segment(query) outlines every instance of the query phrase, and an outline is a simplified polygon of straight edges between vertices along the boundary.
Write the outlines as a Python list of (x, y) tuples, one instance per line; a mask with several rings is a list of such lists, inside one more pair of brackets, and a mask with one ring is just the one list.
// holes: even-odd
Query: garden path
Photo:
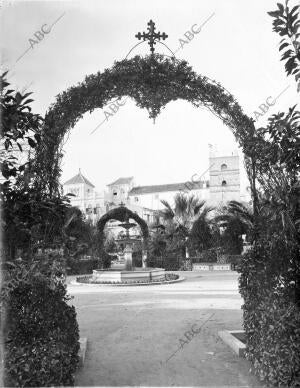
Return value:
[[(238, 292), (237, 279), (238, 275), (234, 272), (219, 272), (181, 272), (182, 276), (186, 277), (186, 281), (167, 285), (147, 286), (115, 287), (111, 286), (99, 287), (82, 285), (78, 286), (69, 285), (69, 291), (74, 297), (73, 302), (77, 310), (79, 324), (82, 337), (88, 337), (88, 346), (84, 367), (77, 372), (76, 385), (81, 386), (201, 386), (256, 387), (260, 385), (255, 377), (249, 371), (250, 365), (247, 361), (236, 356), (218, 337), (218, 331), (225, 329), (241, 329), (242, 307), (242, 300)], [(193, 336), (188, 334), (189, 340), (184, 335), (193, 329), (200, 332)]]

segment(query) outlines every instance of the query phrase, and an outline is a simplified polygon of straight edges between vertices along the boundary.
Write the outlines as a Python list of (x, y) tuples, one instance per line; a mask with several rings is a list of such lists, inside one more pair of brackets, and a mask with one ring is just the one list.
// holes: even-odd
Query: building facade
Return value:
[(208, 205), (217, 207), (222, 205), (231, 200), (241, 201), (239, 157), (237, 152), (224, 156), (219, 155), (211, 149), (209, 157), (209, 179), (190, 182), (175, 183), (159, 185), (139, 186), (135, 185), (134, 177), (122, 177), (107, 185), (107, 190), (102, 192), (97, 192), (94, 185), (80, 172), (63, 185), (64, 194), (72, 193), (71, 205), (79, 208), (91, 222), (95, 223), (103, 215), (112, 208), (123, 204), (133, 211), (150, 224), (156, 221), (160, 210), (164, 208), (161, 201), (164, 200), (172, 204), (177, 193), (182, 192), (189, 193), (195, 195), (200, 199), (206, 201)]
[(241, 201), (240, 175), (239, 158), (237, 152), (233, 152), (232, 155), (223, 156), (219, 156), (212, 148), (209, 155), (209, 204), (213, 206), (218, 206), (223, 204), (231, 200)]

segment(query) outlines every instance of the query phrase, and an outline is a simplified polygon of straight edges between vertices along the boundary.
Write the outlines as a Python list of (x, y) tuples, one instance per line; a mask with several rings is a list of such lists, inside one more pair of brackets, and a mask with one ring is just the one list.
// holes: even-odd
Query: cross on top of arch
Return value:
[(148, 32), (142, 32), (144, 33), (138, 32), (135, 36), (136, 38), (140, 40), (143, 39), (144, 41), (148, 40), (149, 41), (148, 44), (149, 44), (151, 53), (153, 54), (155, 50), (154, 45), (156, 44), (156, 40), (160, 41), (160, 39), (166, 40), (164, 39), (168, 38), (168, 36), (164, 31), (162, 34), (159, 32), (155, 32), (156, 26), (155, 28), (155, 24), (151, 19), (148, 23)]

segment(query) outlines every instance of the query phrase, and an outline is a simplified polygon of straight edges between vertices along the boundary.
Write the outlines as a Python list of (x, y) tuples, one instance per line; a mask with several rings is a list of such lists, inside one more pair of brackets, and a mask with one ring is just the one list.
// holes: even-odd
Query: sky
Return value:
[[(280, 95), (276, 102), (254, 125), (261, 127), (265, 125), (270, 115), (286, 110), (297, 102), (296, 84), (293, 79), (286, 76), (278, 48), (279, 36), (272, 31), (272, 19), (266, 12), (277, 9), (275, 0), (187, 0), (183, 1), (175, 0), (84, 0), (74, 1), (0, 1), (0, 30), (1, 66), (3, 70), (9, 70), (9, 80), (14, 88), (33, 92), (32, 112), (44, 115), (59, 93), (84, 80), (85, 76), (111, 67), (115, 61), (124, 59), (138, 41), (135, 37), (135, 33), (146, 31), (148, 22), (151, 18), (156, 24), (157, 30), (169, 34), (165, 42), (178, 59), (185, 59), (197, 73), (219, 82), (237, 99), (245, 113), (254, 118), (254, 113), (267, 98), (271, 101)], [(100, 190), (119, 177), (134, 176), (137, 185), (185, 182), (194, 174), (201, 175), (208, 167), (208, 144), (214, 144), (220, 154), (228, 154), (238, 147), (231, 130), (210, 112), (203, 108), (194, 108), (189, 102), (179, 100), (168, 104), (154, 122), (148, 118), (148, 112), (136, 107), (134, 101), (128, 99), (118, 112), (105, 121), (104, 111), (100, 109), (85, 114), (70, 132), (65, 140), (61, 182), (66, 181), (77, 173), (79, 169)], [(129, 57), (149, 54), (149, 47), (145, 42), (130, 53)], [(168, 49), (157, 43), (156, 52), (169, 55)], [(192, 25), (198, 31), (189, 42), (184, 34), (191, 36)], [(247, 185), (246, 175), (242, 173), (242, 189)], [(188, 42), (180, 47), (180, 38)]]

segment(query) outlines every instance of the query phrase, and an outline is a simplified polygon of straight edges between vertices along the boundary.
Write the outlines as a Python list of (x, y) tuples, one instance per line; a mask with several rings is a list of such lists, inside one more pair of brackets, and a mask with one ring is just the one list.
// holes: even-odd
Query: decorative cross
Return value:
[(147, 23), (148, 25), (148, 31), (147, 33), (143, 32), (144, 33), (139, 32), (134, 36), (140, 40), (143, 38), (144, 42), (145, 40), (149, 40), (148, 45), (149, 43), (151, 53), (153, 54), (155, 50), (154, 47), (155, 43), (156, 45), (156, 40), (160, 40), (161, 38), (164, 40), (169, 37), (168, 36), (164, 31), (162, 34), (159, 32), (155, 32), (156, 26), (155, 28), (155, 23), (151, 20)]

